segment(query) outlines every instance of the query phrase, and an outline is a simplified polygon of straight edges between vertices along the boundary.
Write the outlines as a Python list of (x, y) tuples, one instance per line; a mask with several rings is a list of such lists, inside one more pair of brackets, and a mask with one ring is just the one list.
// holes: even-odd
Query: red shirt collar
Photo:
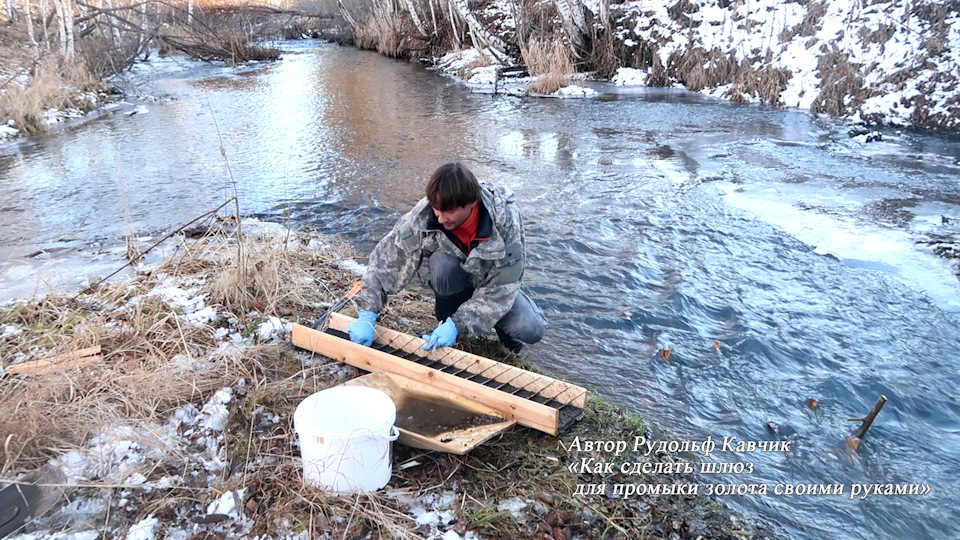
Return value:
[(479, 225), (479, 213), (480, 203), (478, 200), (466, 221), (459, 227), (452, 232), (459, 242), (461, 250), (469, 256), (472, 241), (476, 239), (476, 235)]

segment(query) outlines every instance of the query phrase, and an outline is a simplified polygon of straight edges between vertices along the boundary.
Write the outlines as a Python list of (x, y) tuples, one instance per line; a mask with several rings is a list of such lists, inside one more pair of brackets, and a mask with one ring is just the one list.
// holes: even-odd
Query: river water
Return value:
[[(956, 234), (960, 215), (960, 152), (955, 140), (928, 134), (885, 132), (884, 141), (866, 144), (848, 137), (844, 126), (800, 112), (730, 104), (675, 89), (625, 89), (596, 84), (600, 97), (592, 99), (529, 99), (476, 93), (437, 73), (365, 52), (314, 42), (286, 43), (282, 61), (236, 69), (161, 58), (136, 68), (129, 81), (151, 97), (33, 139), (0, 145), (0, 284), (8, 297), (35, 287), (35, 274), (69, 276), (78, 259), (86, 271), (118, 266), (117, 241), (129, 228), (143, 234), (168, 232), (239, 192), (243, 213), (345, 236), (365, 253), (419, 197), (432, 169), (453, 158), (468, 162), (480, 178), (513, 187), (525, 218), (529, 258), (525, 287), (545, 310), (551, 325), (543, 342), (528, 349), (530, 360), (564, 379), (582, 384), (666, 427), (675, 439), (791, 440), (790, 453), (713, 453), (708, 460), (753, 462), (755, 472), (717, 480), (769, 485), (768, 496), (726, 496), (725, 502), (775, 523), (792, 538), (948, 538), (957, 536), (960, 447), (960, 393), (957, 377), (960, 348), (960, 286), (949, 265), (917, 242), (936, 234)], [(842, 457), (843, 439), (882, 393), (890, 399), (855, 458)], [(929, 483), (928, 495), (850, 497), (850, 484)], [(777, 483), (845, 483), (843, 496), (774, 496)]]

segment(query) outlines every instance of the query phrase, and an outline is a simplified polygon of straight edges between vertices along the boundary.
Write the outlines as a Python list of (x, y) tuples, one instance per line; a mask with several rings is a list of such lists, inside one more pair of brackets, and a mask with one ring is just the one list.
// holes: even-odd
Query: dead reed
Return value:
[(415, 54), (425, 50), (429, 47), (428, 40), (423, 38), (413, 29), (412, 22), (401, 13), (395, 12), (391, 14), (371, 15), (354, 28), (354, 44), (359, 48), (377, 51), (385, 56), (404, 59), (410, 58)]
[(820, 55), (818, 62), (818, 72), (821, 83), (821, 91), (811, 106), (812, 112), (826, 113), (832, 116), (838, 116), (846, 114), (850, 110), (854, 110), (858, 101), (862, 102), (863, 80), (859, 70), (860, 65), (849, 62), (849, 54), (836, 50), (832, 50)]
[(485, 54), (480, 54), (479, 56), (459, 69), (457, 73), (460, 78), (467, 80), (473, 75), (473, 71), (479, 68), (486, 67), (493, 65), (493, 62), (489, 56)]
[(6, 93), (0, 95), (0, 117), (14, 119), (16, 128), (27, 135), (44, 132), (47, 128), (45, 117), (47, 109), (77, 108), (86, 111), (95, 106), (81, 94), (99, 90), (101, 84), (86, 68), (82, 62), (68, 62), (57, 56), (49, 56), (38, 62), (31, 71), (31, 75), (23, 86), (11, 83)]
[(530, 73), (535, 79), (526, 87), (529, 92), (540, 94), (550, 94), (568, 85), (574, 72), (574, 68), (570, 48), (559, 37), (551, 40), (541, 39), (531, 39), (522, 52), (522, 57)]

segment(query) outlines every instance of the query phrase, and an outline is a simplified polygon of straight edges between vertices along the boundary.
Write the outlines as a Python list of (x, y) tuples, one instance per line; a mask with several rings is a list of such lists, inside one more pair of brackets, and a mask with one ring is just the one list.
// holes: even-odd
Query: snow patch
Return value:
[(352, 259), (345, 259), (338, 262), (338, 266), (343, 269), (359, 275), (365, 274), (367, 269), (366, 265), (360, 263)]
[(126, 535), (126, 540), (154, 540), (156, 530), (158, 523), (158, 519), (151, 514), (130, 528)]
[(269, 316), (267, 320), (259, 324), (256, 330), (256, 333), (260, 341), (283, 340), (292, 332), (292, 324), (285, 322), (279, 318), (274, 316)]
[(215, 514), (226, 515), (238, 521), (243, 519), (242, 505), (244, 498), (245, 488), (238, 490), (225, 492), (215, 501), (208, 505), (207, 510), (207, 515)]
[(0, 139), (9, 138), (13, 138), (19, 134), (19, 130), (14, 127), (10, 125), (0, 125)]
[(612, 80), (616, 85), (623, 86), (643, 85), (646, 79), (646, 72), (643, 70), (632, 68), (620, 67)]
[(4, 324), (2, 327), (2, 333), (0, 333), (0, 339), (11, 338), (18, 336), (22, 333), (22, 329), (14, 325)]
[(569, 85), (558, 90), (557, 93), (560, 97), (588, 97), (597, 95), (597, 93), (594, 89), (575, 85)]

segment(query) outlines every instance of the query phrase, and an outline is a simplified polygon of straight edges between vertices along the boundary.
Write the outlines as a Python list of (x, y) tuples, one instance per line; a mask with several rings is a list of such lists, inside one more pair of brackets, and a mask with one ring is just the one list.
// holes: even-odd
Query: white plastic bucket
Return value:
[(326, 490), (341, 493), (378, 490), (388, 483), (392, 474), (391, 461), (391, 443), (398, 438), (399, 432), (394, 426), (396, 415), (396, 406), (389, 396), (380, 390), (361, 386), (338, 386), (310, 395), (297, 406), (294, 415), (294, 428), (299, 437), (305, 482)]

